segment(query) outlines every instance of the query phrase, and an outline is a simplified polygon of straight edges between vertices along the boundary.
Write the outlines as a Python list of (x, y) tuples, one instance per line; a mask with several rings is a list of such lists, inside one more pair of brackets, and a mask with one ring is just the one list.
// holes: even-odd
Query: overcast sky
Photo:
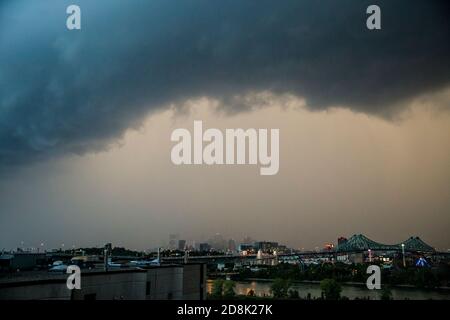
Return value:
[[(181, 238), (204, 240), (217, 232), (240, 241), (247, 234), (257, 239), (280, 241), (297, 248), (312, 248), (355, 233), (363, 233), (379, 242), (397, 243), (415, 234), (437, 248), (450, 248), (450, 85), (449, 4), (445, 1), (377, 1), (382, 9), (382, 30), (370, 31), (365, 26), (367, 1), (143, 1), (75, 1), (82, 8), (82, 31), (67, 31), (65, 8), (74, 1), (50, 0), (41, 3), (17, 0), (0, 2), (0, 249), (17, 247), (23, 241), (31, 247), (43, 242), (50, 248), (63, 244), (80, 246), (101, 245), (106, 242), (143, 250), (166, 243), (170, 233), (179, 233)], [(192, 131), (193, 121), (202, 119), (205, 127), (226, 128), (280, 128), (280, 172), (274, 176), (260, 176), (257, 166), (175, 166), (170, 162), (171, 131), (182, 126)]]

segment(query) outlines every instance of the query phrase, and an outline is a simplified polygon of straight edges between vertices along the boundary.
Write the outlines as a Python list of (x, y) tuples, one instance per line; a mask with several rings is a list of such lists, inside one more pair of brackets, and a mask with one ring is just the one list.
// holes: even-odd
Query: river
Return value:
[[(450, 290), (426, 290), (414, 288), (409, 288), (397, 287), (391, 289), (393, 299), (398, 300), (410, 299), (411, 300), (426, 300), (430, 299), (437, 300), (450, 300)], [(245, 295), (252, 289), (257, 296), (271, 296), (270, 291), (271, 281), (235, 281), (236, 285), (235, 290), (236, 294)], [(381, 299), (381, 290), (368, 290), (364, 285), (342, 285), (342, 291), (341, 295), (350, 298), (348, 299), (363, 298), (369, 298), (375, 300)], [(312, 298), (321, 298), (321, 291), (319, 283), (295, 283), (291, 286), (291, 290), (298, 290), (300, 298), (306, 298), (309, 292)], [(207, 285), (207, 289), (209, 293), (211, 292), (213, 280), (208, 280)]]

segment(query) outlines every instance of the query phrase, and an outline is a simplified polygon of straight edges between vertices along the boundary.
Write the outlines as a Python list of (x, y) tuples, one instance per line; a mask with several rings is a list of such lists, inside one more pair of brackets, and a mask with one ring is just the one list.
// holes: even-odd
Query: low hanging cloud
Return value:
[[(272, 92), (276, 94), (290, 94), (304, 98), (310, 109), (322, 109), (334, 106), (344, 106), (355, 111), (379, 115), (396, 114), (402, 101), (447, 88), (450, 84), (449, 1), (376, 1), (382, 11), (382, 30), (370, 31), (366, 28), (366, 8), (374, 1), (317, 1), (311, 0), (259, 1), (241, 0), (229, 1), (199, 0), (195, 1), (139, 0), (83, 0), (71, 1), (59, 0), (37, 1), (13, 0), (0, 3), (0, 168), (24, 164), (67, 153), (81, 153), (102, 149), (129, 128), (138, 125), (148, 113), (196, 97), (208, 96), (219, 100), (229, 111), (238, 112), (248, 108), (248, 103), (239, 103), (236, 98), (252, 92)], [(82, 9), (82, 31), (66, 30), (66, 7), (75, 2)]]

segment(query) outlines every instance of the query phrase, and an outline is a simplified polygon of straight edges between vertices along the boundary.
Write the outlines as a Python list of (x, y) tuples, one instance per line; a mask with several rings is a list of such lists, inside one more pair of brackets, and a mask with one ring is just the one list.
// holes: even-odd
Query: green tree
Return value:
[(420, 268), (416, 270), (415, 269), (413, 279), (411, 282), (415, 283), (416, 286), (420, 288), (434, 288), (438, 286), (439, 286), (439, 282), (437, 278), (435, 273), (431, 270), (427, 268)]
[(226, 280), (223, 284), (223, 297), (226, 299), (230, 299), (234, 298), (236, 294), (235, 293), (234, 289), (236, 285), (234, 281), (230, 280)]
[(215, 281), (214, 279), (212, 286), (212, 290), (211, 294), (212, 298), (217, 299), (223, 298), (222, 297), (223, 293), (224, 281), (223, 279), (216, 279)]
[(300, 299), (299, 292), (296, 290), (289, 290), (289, 298), (292, 299)]
[(390, 286), (383, 285), (382, 288), (381, 296), (381, 300), (391, 300), (392, 298), (392, 293), (389, 287)]
[(323, 295), (326, 300), (339, 300), (340, 298), (341, 293), (342, 289), (340, 285), (336, 280), (332, 279), (325, 279), (320, 282), (320, 286)]
[(279, 299), (286, 298), (288, 295), (288, 291), (290, 287), (290, 281), (285, 279), (277, 278), (277, 280), (276, 278), (271, 286), (271, 292), (274, 298)]

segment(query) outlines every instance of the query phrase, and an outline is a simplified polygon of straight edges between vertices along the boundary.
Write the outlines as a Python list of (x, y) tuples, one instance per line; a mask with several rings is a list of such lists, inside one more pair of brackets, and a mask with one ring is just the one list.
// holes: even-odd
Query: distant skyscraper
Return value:
[(181, 251), (185, 249), (186, 245), (186, 240), (180, 240), (182, 239), (178, 240), (178, 250), (182, 250)]
[(254, 241), (251, 237), (248, 236), (244, 237), (244, 238), (242, 242), (244, 244), (253, 244), (254, 242)]
[(199, 251), (205, 252), (210, 250), (210, 245), (207, 243), (200, 243), (199, 246)]
[(233, 252), (235, 252), (237, 248), (236, 247), (236, 243), (233, 239), (229, 239), (228, 244), (228, 251)]
[(178, 234), (170, 234), (169, 239), (169, 249), (173, 250), (177, 249), (178, 239), (179, 238)]
[(220, 233), (216, 233), (215, 235), (209, 242), (211, 245), (213, 249), (220, 251), (225, 251), (227, 246), (227, 244)]

